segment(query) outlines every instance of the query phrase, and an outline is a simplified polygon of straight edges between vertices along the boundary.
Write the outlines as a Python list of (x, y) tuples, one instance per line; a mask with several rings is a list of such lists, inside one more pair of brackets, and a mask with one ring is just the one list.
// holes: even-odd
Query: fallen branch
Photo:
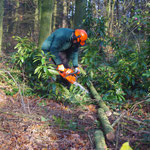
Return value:
[(109, 121), (108, 118), (104, 112), (105, 111), (101, 108), (99, 108), (98, 111), (98, 116), (102, 125), (104, 132), (104, 133), (106, 136), (106, 137), (109, 141), (113, 141), (115, 137), (114, 130)]
[(107, 145), (106, 145), (104, 136), (102, 131), (100, 130), (96, 130), (94, 134), (95, 140), (96, 150), (106, 150), (107, 149)]
[(19, 92), (21, 99), (21, 104), (25, 113), (27, 113), (26, 106), (24, 102), (23, 96), (21, 92), (21, 89), (19, 85), (9, 71), (4, 70), (0, 70), (1, 71), (7, 73), (12, 79), (17, 86), (19, 90)]
[(103, 109), (107, 116), (110, 116), (112, 114), (110, 110), (106, 104), (104, 102), (101, 97), (96, 90), (93, 85), (91, 81), (89, 81), (89, 86), (88, 86), (90, 90), (91, 93), (96, 100), (98, 100), (99, 106)]
[(36, 115), (27, 114), (23, 113), (20, 113), (16, 112), (18, 113), (10, 112), (6, 112), (1, 109), (0, 108), (0, 113), (4, 113), (3, 114), (15, 116), (23, 118), (29, 118), (27, 119), (40, 122), (42, 121), (39, 121), (41, 117), (42, 116)]
[[(146, 126), (149, 126), (150, 128), (150, 124), (146, 123), (145, 123), (134, 118), (130, 116), (123, 115), (122, 117), (132, 121), (138, 124), (142, 124)], [(114, 115), (119, 116), (120, 116), (120, 114), (116, 112), (113, 112)]]
[(88, 131), (88, 135), (91, 145), (93, 145), (93, 143), (90, 135)]
[(130, 111), (131, 109), (133, 113), (135, 109), (139, 104), (141, 104), (146, 102), (150, 102), (150, 98), (148, 97), (147, 99), (143, 100), (141, 100), (141, 101), (134, 104), (130, 109)]
[(122, 119), (126, 112), (125, 112), (121, 114), (120, 115), (117, 119), (116, 119), (112, 125), (113, 128), (116, 124), (118, 124), (121, 119)]
[(143, 133), (148, 134), (150, 135), (150, 132), (148, 131), (144, 131), (142, 130), (136, 131), (128, 127), (123, 127), (126, 129), (131, 132), (135, 134)]

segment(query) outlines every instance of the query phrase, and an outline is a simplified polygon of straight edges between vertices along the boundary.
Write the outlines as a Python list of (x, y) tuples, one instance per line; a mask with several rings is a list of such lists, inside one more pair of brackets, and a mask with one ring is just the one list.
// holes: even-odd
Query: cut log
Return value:
[(98, 111), (98, 116), (102, 125), (104, 132), (104, 134), (109, 141), (113, 141), (115, 137), (114, 130), (109, 121), (109, 120), (104, 111), (102, 108), (99, 108)]
[(91, 81), (89, 81), (89, 85), (88, 86), (93, 97), (97, 100), (98, 100), (98, 102), (99, 106), (103, 109), (107, 116), (110, 116), (112, 114), (110, 110), (106, 104), (104, 102), (101, 97), (96, 90), (93, 85)]
[(105, 142), (105, 138), (102, 131), (100, 130), (96, 130), (94, 134), (95, 141), (96, 149), (97, 150), (106, 150), (107, 148), (107, 146)]

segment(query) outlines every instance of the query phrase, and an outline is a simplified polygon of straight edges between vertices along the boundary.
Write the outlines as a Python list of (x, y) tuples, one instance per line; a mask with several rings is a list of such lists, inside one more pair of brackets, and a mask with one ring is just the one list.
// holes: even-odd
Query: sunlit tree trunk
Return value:
[(16, 6), (14, 7), (16, 7), (14, 17), (15, 15), (15, 21), (13, 25), (12, 23), (13, 28), (12, 26), (13, 30), (13, 33), (17, 33), (16, 32), (19, 27), (19, 20), (22, 21), (22, 16), (19, 16), (18, 11), (20, 5), (19, 1), (15, 1), (16, 5), (15, 3)]
[(93, 16), (97, 17), (97, 13), (98, 15), (96, 7), (96, 2), (93, 2), (93, 11), (92, 9)]
[(113, 0), (113, 3), (111, 9), (111, 18), (110, 27), (110, 32), (109, 30), (110, 33), (111, 38), (113, 36), (113, 32), (114, 18), (114, 12), (115, 10), (114, 9), (116, 0)]
[(83, 19), (86, 13), (86, 6), (87, 0), (76, 0), (75, 3), (75, 9), (74, 24), (74, 28), (77, 29), (75, 28), (80, 28), (81, 25), (83, 21)]
[(74, 22), (73, 24), (74, 16), (74, 10), (75, 2), (76, 1), (72, 0), (72, 6), (70, 7), (71, 11), (70, 9), (71, 17), (70, 21), (71, 27), (72, 28), (74, 28)]
[(111, 1), (113, 0), (109, 0), (107, 3), (107, 0), (105, 1), (106, 13), (107, 20), (106, 24), (107, 30), (107, 34), (109, 34), (109, 28), (110, 30), (109, 26), (110, 28), (111, 18), (111, 10), (112, 12), (111, 7)]
[(54, 0), (44, 0), (42, 3), (42, 7), (41, 12), (42, 10), (41, 14), (40, 27), (39, 43), (39, 46), (40, 48), (43, 42), (50, 34), (52, 30), (52, 20), (53, 8)]
[(35, 10), (34, 23), (34, 36), (36, 37), (38, 33), (38, 28), (39, 18), (40, 14), (38, 13), (40, 13), (39, 9), (39, 5), (38, 0), (34, 0), (35, 6), (36, 6)]
[(0, 57), (2, 54), (2, 44), (3, 30), (3, 21), (4, 7), (4, 1), (2, 0), (0, 0)]
[[(104, 2), (106, 10), (106, 16), (104, 16), (108, 18), (107, 19), (106, 24), (105, 24), (107, 29), (107, 33), (106, 33), (110, 38), (113, 37), (114, 31), (113, 32), (114, 20), (114, 8), (116, 0), (108, 0), (110, 1), (105, 0)], [(106, 47), (105, 51), (107, 58), (107, 60), (109, 60), (113, 58), (113, 52), (112, 43), (110, 42)]]
[(53, 18), (53, 28), (52, 26), (53, 32), (56, 28), (56, 23), (57, 11), (57, 1), (55, 1), (54, 5)]
[(62, 27), (64, 28), (68, 27), (67, 24), (67, 2), (64, 0), (63, 3), (63, 14)]
[(39, 19), (38, 19), (40, 22), (41, 18), (41, 9), (42, 9), (41, 5), (42, 1), (40, 0), (38, 0), (38, 9), (39, 13), (38, 11), (39, 16), (38, 14)]

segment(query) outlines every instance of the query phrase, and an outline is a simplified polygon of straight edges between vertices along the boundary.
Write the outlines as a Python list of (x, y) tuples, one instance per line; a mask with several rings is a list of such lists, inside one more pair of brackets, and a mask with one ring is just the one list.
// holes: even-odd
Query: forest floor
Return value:
[[(48, 99), (41, 98), (37, 96), (23, 97), (18, 92), (11, 96), (5, 94), (6, 89), (8, 84), (0, 80), (0, 150), (95, 150), (95, 144), (94, 133), (98, 128), (102, 129), (100, 124), (98, 120), (97, 111), (97, 106), (92, 104), (85, 106), (76, 106), (68, 103)], [(106, 140), (108, 150), (120, 150), (121, 145), (125, 142), (129, 142), (131, 147), (135, 150), (150, 150), (150, 98), (141, 100), (137, 99), (132, 99), (132, 102), (126, 102), (122, 109), (117, 112), (117, 110), (112, 110), (112, 114), (109, 118), (110, 123), (112, 124), (115, 131), (115, 141), (110, 141)], [(25, 101), (24, 102), (27, 113), (24, 112), (23, 105), (21, 104), (21, 100)], [(0, 62), (0, 70), (8, 68), (3, 68), (4, 62), (2, 65)]]
[[(44, 103), (46, 104), (38, 103), (43, 101), (43, 99), (34, 97), (24, 97), (24, 101), (27, 107), (28, 113), (24, 113), (21, 105), (19, 93), (13, 96), (7, 96), (0, 90), (0, 147), (1, 150), (95, 150), (94, 136), (94, 132), (97, 128), (97, 113), (96, 106), (92, 105), (86, 106), (84, 108), (78, 107), (73, 107), (73, 106), (54, 101), (55, 100), (44, 99)], [(109, 150), (119, 150), (121, 145), (128, 140), (131, 144), (131, 147), (136, 145), (136, 150), (148, 150), (148, 143), (144, 142), (144, 135), (149, 134), (148, 128), (146, 128), (148, 124), (144, 123), (143, 120), (148, 120), (149, 109), (149, 105), (142, 105), (142, 109), (139, 111), (143, 111), (140, 116), (138, 115), (132, 120), (125, 118), (123, 118), (114, 126), (116, 137), (114, 142), (110, 142), (106, 140), (107, 145)], [(118, 116), (113, 115), (109, 119), (112, 124), (118, 117)], [(135, 106), (134, 108), (137, 113), (139, 108)]]

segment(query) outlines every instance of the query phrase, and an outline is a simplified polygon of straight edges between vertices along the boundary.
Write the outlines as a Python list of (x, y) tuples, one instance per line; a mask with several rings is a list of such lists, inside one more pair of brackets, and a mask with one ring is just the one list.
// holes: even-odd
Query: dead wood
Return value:
[[(140, 121), (130, 116), (128, 116), (124, 114), (125, 115), (122, 115), (120, 119), (123, 118), (125, 118), (136, 123), (137, 124), (142, 124), (146, 126), (150, 127), (150, 124)], [(114, 112), (113, 113), (114, 115), (119, 116), (120, 116), (120, 113)], [(114, 125), (113, 124), (113, 126), (114, 126)]]
[(107, 146), (105, 142), (105, 138), (102, 131), (100, 130), (96, 130), (94, 134), (95, 141), (96, 149), (97, 150), (106, 150), (107, 148)]
[(105, 111), (101, 108), (99, 108), (98, 111), (98, 116), (99, 118), (104, 131), (104, 133), (106, 137), (109, 141), (113, 141), (115, 137), (114, 130), (110, 123), (108, 118), (104, 112)]
[(7, 112), (2, 109), (0, 109), (0, 113), (8, 115), (10, 115), (23, 118), (28, 118), (30, 120), (34, 121), (41, 122), (41, 116), (34, 114), (35, 115), (31, 114), (33, 115), (29, 114), (21, 113), (16, 112), (15, 114), (15, 112), (11, 112), (7, 111)]
[(89, 86), (88, 86), (93, 97), (97, 100), (98, 100), (98, 102), (99, 106), (103, 109), (107, 116), (110, 116), (112, 114), (110, 110), (106, 104), (104, 102), (101, 97), (96, 90), (91, 81), (89, 81)]

